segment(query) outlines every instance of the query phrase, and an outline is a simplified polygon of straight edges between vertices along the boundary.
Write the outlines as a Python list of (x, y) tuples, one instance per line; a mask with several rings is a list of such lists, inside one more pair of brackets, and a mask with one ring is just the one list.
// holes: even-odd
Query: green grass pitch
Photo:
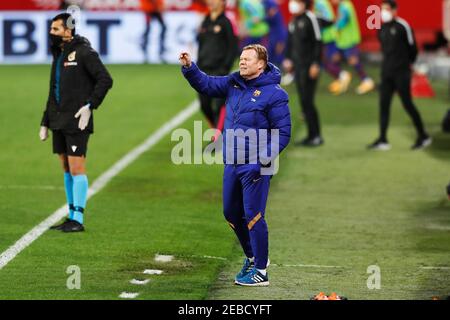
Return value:
[[(87, 232), (71, 235), (48, 230), (0, 271), (0, 299), (117, 299), (121, 292), (140, 292), (139, 299), (306, 299), (320, 291), (334, 291), (351, 299), (427, 299), (450, 294), (450, 204), (443, 190), (450, 180), (450, 136), (440, 132), (440, 122), (449, 105), (446, 83), (432, 82), (438, 96), (434, 99), (416, 100), (434, 143), (429, 149), (417, 152), (408, 150), (415, 137), (413, 128), (398, 99), (394, 100), (389, 136), (393, 149), (387, 153), (367, 152), (364, 146), (376, 138), (378, 113), (376, 92), (360, 97), (351, 92), (339, 97), (330, 96), (325, 89), (330, 79), (323, 75), (317, 101), (322, 120), (325, 146), (314, 150), (299, 148), (293, 144), (304, 135), (305, 127), (300, 116), (297, 96), (292, 85), (288, 88), (294, 128), (292, 143), (280, 158), (280, 172), (273, 178), (267, 211), (270, 239), (270, 286), (266, 288), (245, 288), (233, 286), (232, 281), (241, 264), (242, 254), (232, 233), (221, 214), (221, 165), (173, 165), (170, 158), (173, 145), (169, 135), (113, 179), (103, 190), (89, 201), (85, 219)], [(39, 124), (48, 89), (49, 66), (1, 66), (0, 75), (0, 253), (5, 250), (64, 203), (63, 176), (56, 156), (51, 154), (51, 142), (41, 143), (38, 137)], [(96, 132), (91, 138), (88, 155), (88, 175), (91, 182), (129, 151), (195, 99), (196, 95), (183, 78), (177, 66), (108, 66), (115, 81), (114, 87), (96, 114)], [(66, 267), (77, 264), (81, 271), (81, 290), (68, 290)], [(381, 288), (372, 290), (367, 288), (367, 267), (377, 265), (381, 272)], [(153, 258), (158, 253), (176, 256), (170, 263), (155, 262)], [(193, 131), (193, 121), (203, 119), (198, 113), (182, 125)], [(145, 287), (128, 283), (133, 278), (151, 280)], [(162, 269), (163, 275), (142, 275), (143, 269)], [(377, 69), (369, 70), (377, 79)]]

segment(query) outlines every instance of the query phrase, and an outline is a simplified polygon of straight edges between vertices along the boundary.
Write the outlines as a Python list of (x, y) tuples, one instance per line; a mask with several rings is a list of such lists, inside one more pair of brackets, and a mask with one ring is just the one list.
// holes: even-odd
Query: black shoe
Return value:
[(56, 225), (50, 227), (51, 230), (60, 230), (71, 221), (69, 218), (66, 218), (64, 222), (60, 224)]
[(311, 147), (317, 147), (323, 144), (324, 143), (323, 139), (319, 136), (317, 136), (313, 138), (306, 138), (300, 142), (301, 147), (302, 146)]
[(309, 143), (310, 139), (310, 138), (307, 137), (305, 138), (299, 142), (294, 143), (297, 145), (303, 146)]
[(78, 222), (74, 220), (72, 220), (66, 224), (61, 230), (61, 231), (66, 233), (71, 232), (80, 232), (85, 231), (84, 226)]
[(424, 136), (426, 137), (421, 137), (417, 139), (415, 143), (411, 148), (413, 150), (418, 150), (423, 149), (432, 144), (432, 138), (428, 136)]
[(382, 151), (387, 151), (391, 149), (391, 147), (387, 140), (377, 139), (376, 141), (366, 147), (371, 150)]

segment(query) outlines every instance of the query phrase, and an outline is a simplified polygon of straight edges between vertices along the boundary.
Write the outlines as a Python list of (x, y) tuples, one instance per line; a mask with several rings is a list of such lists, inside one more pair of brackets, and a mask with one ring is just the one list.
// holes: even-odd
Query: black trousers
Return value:
[(200, 94), (199, 93), (199, 97), (201, 109), (203, 113), (207, 119), (210, 124), (215, 128), (217, 127), (218, 122), (221, 108), (225, 106), (225, 101), (227, 100), (220, 98), (212, 98), (208, 96)]
[[(222, 98), (212, 98), (206, 95), (199, 94), (199, 97), (201, 110), (212, 127), (217, 128), (217, 126), (220, 114), (221, 108), (225, 106), (226, 99)], [(203, 70), (206, 74), (214, 76), (220, 76), (225, 75), (223, 68), (215, 70), (211, 69), (205, 69)]]
[(319, 79), (312, 79), (309, 75), (309, 66), (302, 67), (296, 68), (295, 76), (295, 80), (298, 93), (300, 97), (300, 102), (303, 114), (307, 125), (308, 133), (307, 138), (312, 139), (321, 135), (320, 123), (319, 114), (316, 107), (315, 102), (315, 98), (318, 80)]
[(394, 93), (398, 92), (399, 95), (404, 108), (412, 120), (417, 132), (419, 138), (427, 137), (421, 117), (416, 107), (413, 102), (411, 92), (411, 71), (407, 71), (399, 72), (395, 74), (382, 75), (380, 90), (380, 139), (387, 141), (387, 133), (390, 117), (390, 110)]
[(142, 41), (141, 45), (144, 52), (147, 57), (149, 39), (150, 29), (151, 22), (152, 18), (156, 19), (159, 23), (161, 27), (161, 31), (159, 37), (160, 44), (159, 51), (160, 59), (164, 53), (165, 53), (166, 48), (165, 47), (165, 40), (167, 28), (165, 23), (160, 12), (149, 12), (147, 13), (146, 14), (146, 18), (144, 34), (142, 36)]

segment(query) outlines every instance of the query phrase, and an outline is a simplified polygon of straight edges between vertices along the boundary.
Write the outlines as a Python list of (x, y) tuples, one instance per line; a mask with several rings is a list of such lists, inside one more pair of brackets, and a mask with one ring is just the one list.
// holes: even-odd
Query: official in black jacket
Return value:
[(312, 4), (312, 0), (290, 0), (289, 5), (289, 10), (293, 16), (292, 20), (289, 24), (289, 33), (286, 56), (286, 59), (283, 64), (285, 71), (290, 73), (294, 68), (295, 72), (295, 80), (302, 108), (302, 110), (308, 129), (307, 137), (301, 141), (301, 145), (314, 147), (319, 146), (324, 143), (321, 134), (319, 115), (315, 103), (315, 97), (320, 68), (322, 44), (320, 27), (317, 18), (310, 10)]
[[(202, 22), (198, 35), (198, 41), (199, 45), (198, 54), (198, 67), (209, 75), (220, 76), (224, 76), (229, 74), (238, 53), (238, 42), (233, 30), (230, 20), (225, 16), (225, 0), (206, 0), (209, 9), (209, 13)], [(225, 99), (214, 99), (199, 93), (201, 108), (211, 127), (222, 130), (225, 117)]]
[(382, 4), (382, 18), (383, 24), (378, 34), (383, 56), (381, 75), (380, 98), (380, 135), (378, 139), (368, 147), (371, 149), (384, 151), (390, 149), (387, 137), (387, 133), (390, 115), (390, 109), (394, 93), (397, 91), (400, 97), (405, 110), (411, 118), (416, 129), (418, 136), (416, 141), (412, 148), (414, 150), (421, 149), (431, 144), (432, 141), (426, 132), (420, 115), (412, 100), (411, 89), (412, 66), (417, 57), (418, 51), (413, 31), (407, 22), (401, 18), (397, 16), (397, 4), (395, 0), (384, 0)]
[(65, 13), (56, 16), (52, 21), (50, 33), (51, 43), (51, 49), (53, 56), (49, 95), (41, 123), (40, 137), (43, 142), (48, 138), (48, 129), (52, 129), (53, 145), (53, 152), (58, 154), (63, 166), (66, 195), (69, 209), (69, 218), (62, 224), (51, 228), (69, 232), (83, 231), (83, 216), (86, 205), (88, 185), (85, 166), (85, 160), (89, 135), (94, 133), (92, 111), (100, 106), (108, 91), (112, 86), (112, 79), (96, 52), (92, 49), (88, 40), (75, 34), (75, 22), (69, 14)]

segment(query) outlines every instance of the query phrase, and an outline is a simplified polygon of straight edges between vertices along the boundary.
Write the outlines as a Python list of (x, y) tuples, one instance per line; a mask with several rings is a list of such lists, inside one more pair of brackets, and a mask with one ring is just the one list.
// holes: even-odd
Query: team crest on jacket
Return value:
[(75, 60), (76, 58), (76, 51), (71, 52), (68, 56), (68, 61), (70, 62)]
[(261, 93), (261, 91), (257, 90), (255, 90), (253, 94), (254, 97), (259, 97)]

